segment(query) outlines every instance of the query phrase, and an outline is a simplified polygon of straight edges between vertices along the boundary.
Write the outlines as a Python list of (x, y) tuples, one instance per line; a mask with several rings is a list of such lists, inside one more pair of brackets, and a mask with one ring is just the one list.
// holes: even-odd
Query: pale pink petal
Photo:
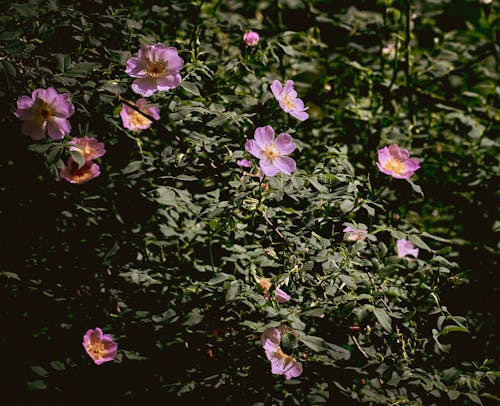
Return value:
[(146, 70), (145, 72), (146, 66), (142, 59), (136, 58), (131, 58), (129, 59), (128, 59), (125, 72), (128, 75), (135, 78), (142, 78), (146, 76)]
[(266, 126), (264, 127), (259, 127), (255, 130), (254, 137), (256, 142), (259, 147), (263, 149), (268, 145), (272, 143), (274, 139), (274, 131), (272, 127), (270, 126)]
[(281, 95), (282, 89), (282, 85), (278, 80), (274, 80), (271, 86), (271, 89), (275, 98), (279, 100)]
[(132, 89), (135, 93), (140, 94), (144, 97), (148, 97), (154, 94), (157, 90), (156, 82), (155, 80), (148, 77), (143, 78), (135, 79), (132, 85)]
[(301, 375), (303, 371), (303, 367), (302, 367), (301, 363), (298, 362), (294, 360), (287, 365), (286, 365), (284, 369), (285, 379), (289, 380), (290, 379), (294, 377), (297, 377)]
[(28, 96), (22, 96), (17, 99), (18, 112), (16, 112), (16, 116), (20, 111), (24, 110), (29, 109), (33, 106), (33, 99)]
[(296, 143), (292, 142), (292, 138), (289, 134), (285, 133), (280, 133), (274, 142), (280, 151), (281, 155), (287, 155), (294, 151), (296, 147)]
[(65, 118), (53, 117), (51, 120), (47, 121), (47, 128), (49, 137), (55, 140), (59, 140), (63, 138), (67, 134), (71, 133), (71, 126), (69, 121)]
[(37, 121), (31, 120), (27, 120), (29, 121), (23, 121), (21, 130), (23, 134), (30, 136), (33, 140), (38, 140), (42, 139), (45, 133), (46, 129), (46, 124), (44, 123), (40, 123)]
[(178, 87), (182, 81), (182, 79), (180, 75), (176, 73), (177, 74), (170, 75), (164, 76), (166, 77), (158, 78), (156, 81), (156, 85), (158, 89), (158, 90), (163, 91), (172, 89)]
[(290, 115), (291, 115), (296, 118), (300, 120), (301, 121), (305, 121), (309, 116), (307, 112), (303, 111), (299, 111), (293, 110), (294, 111), (290, 111)]
[[(263, 172), (266, 176), (273, 176), (277, 175), (280, 171), (280, 169), (276, 166), (275, 166), (273, 162), (266, 162), (265, 160), (261, 160), (260, 163), (260, 167)], [(276, 161), (277, 160), (273, 161), (276, 162)]]
[(396, 159), (400, 161), (404, 161), (408, 159), (409, 159), (409, 153), (407, 150), (400, 148), (397, 144), (393, 144), (388, 147), (391, 156)]
[(259, 147), (255, 140), (248, 140), (245, 145), (245, 149), (251, 154), (256, 157), (260, 159), (263, 157), (262, 152), (262, 148)]
[[(275, 167), (280, 171), (288, 175), (292, 174), (296, 169), (296, 161), (289, 157), (277, 157), (273, 162), (274, 167)], [(267, 173), (266, 174), (266, 175), (270, 176), (274, 176)], [(261, 162), (261, 168), (262, 166), (262, 160)]]

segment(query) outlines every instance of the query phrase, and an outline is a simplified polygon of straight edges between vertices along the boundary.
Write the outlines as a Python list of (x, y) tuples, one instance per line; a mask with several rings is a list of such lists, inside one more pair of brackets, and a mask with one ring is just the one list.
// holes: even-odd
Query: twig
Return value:
[(353, 335), (350, 335), (351, 339), (353, 340), (355, 344), (358, 349), (366, 359), (368, 359), (370, 358), (366, 352), (365, 352), (356, 339)]

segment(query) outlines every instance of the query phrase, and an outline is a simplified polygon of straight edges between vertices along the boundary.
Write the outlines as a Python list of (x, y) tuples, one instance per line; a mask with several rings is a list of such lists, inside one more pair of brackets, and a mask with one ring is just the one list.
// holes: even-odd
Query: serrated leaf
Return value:
[(320, 337), (307, 335), (303, 336), (302, 335), (297, 338), (308, 347), (314, 351), (317, 352), (323, 351), (326, 348), (324, 340)]
[(48, 388), (43, 380), (36, 380), (27, 383), (27, 389), (28, 391), (37, 390), (43, 390)]
[(70, 151), (71, 156), (78, 165), (79, 170), (81, 168), (85, 165), (85, 159), (81, 151), (79, 150), (74, 150)]

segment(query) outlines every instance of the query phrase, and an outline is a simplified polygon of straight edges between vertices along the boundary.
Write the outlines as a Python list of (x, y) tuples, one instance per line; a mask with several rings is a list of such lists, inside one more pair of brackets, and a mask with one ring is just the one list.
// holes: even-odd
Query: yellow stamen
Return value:
[(106, 352), (105, 345), (101, 342), (89, 342), (91, 343), (87, 344), (87, 349), (94, 359), (99, 359), (103, 358)]
[(384, 169), (391, 171), (399, 175), (402, 175), (406, 168), (403, 162), (399, 160), (394, 158), (391, 158), (388, 160), (382, 165)]
[(138, 128), (146, 126), (151, 123), (151, 121), (143, 115), (137, 112), (138, 111), (134, 111), (130, 113), (129, 114), (129, 121), (130, 125), (136, 129), (140, 129)]
[(36, 99), (33, 105), (33, 108), (35, 112), (35, 119), (38, 121), (43, 122), (47, 120), (50, 120), (54, 114), (54, 112), (52, 108), (47, 103), (40, 99)]
[(294, 110), (296, 107), (296, 102), (294, 98), (293, 98), (288, 94), (286, 94), (282, 99), (283, 104), (289, 109)]
[(146, 72), (147, 76), (151, 78), (156, 79), (165, 75), (166, 71), (166, 63), (164, 62), (159, 61), (157, 62), (149, 62), (146, 67)]
[(269, 144), (263, 149), (263, 154), (266, 160), (270, 162), (274, 161), (277, 158), (281, 155), (279, 150), (276, 146), (275, 144)]

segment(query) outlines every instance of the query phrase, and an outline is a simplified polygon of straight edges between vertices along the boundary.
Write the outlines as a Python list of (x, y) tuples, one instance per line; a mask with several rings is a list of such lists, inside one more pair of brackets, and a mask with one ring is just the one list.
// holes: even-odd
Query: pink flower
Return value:
[(243, 41), (249, 46), (255, 46), (259, 41), (260, 37), (258, 33), (253, 31), (249, 31), (243, 35)]
[[(152, 125), (152, 121), (142, 114), (125, 104), (122, 104), (122, 109), (120, 113), (122, 121), (124, 127), (133, 131), (139, 131), (147, 129)], [(156, 107), (148, 107), (147, 105), (148, 101), (143, 98), (139, 98), (135, 104), (139, 110), (147, 114), (156, 120), (160, 119), (159, 109)]]
[(78, 164), (72, 159), (74, 158), (69, 158), (65, 167), (61, 170), (60, 175), (61, 177), (71, 183), (76, 184), (83, 184), (100, 175), (100, 170), (99, 166), (91, 161), (86, 161), (84, 165), (80, 168), (78, 168)]
[(415, 158), (409, 158), (409, 153), (407, 150), (400, 148), (397, 144), (393, 144), (378, 150), (378, 159), (377, 166), (381, 172), (399, 179), (409, 179), (414, 173), (414, 172), (420, 168), (419, 160)]
[(274, 140), (274, 129), (270, 126), (256, 128), (254, 135), (254, 140), (249, 140), (246, 142), (245, 149), (254, 156), (260, 159), (260, 167), (266, 176), (273, 176), (281, 172), (289, 175), (296, 170), (296, 162), (291, 158), (286, 156), (295, 150), (296, 146), (289, 134), (285, 133), (280, 134)]
[(68, 149), (71, 151), (79, 151), (83, 156), (86, 161), (90, 161), (98, 158), (103, 156), (106, 152), (105, 148), (103, 143), (98, 142), (97, 139), (88, 137), (83, 137), (79, 138), (73, 138), (71, 141), (72, 146)]
[(397, 248), (397, 252), (399, 257), (404, 257), (410, 255), (414, 256), (416, 258), (418, 257), (419, 249), (414, 247), (414, 246), (409, 240), (403, 239), (398, 239), (396, 242)]
[(184, 62), (179, 56), (176, 47), (165, 47), (160, 42), (155, 45), (146, 45), (142, 46), (138, 53), (138, 57), (131, 58), (127, 61), (126, 72), (131, 77), (137, 78), (132, 85), (132, 90), (136, 93), (140, 94), (145, 97), (149, 97), (157, 91), (166, 91), (177, 87), (181, 84), (182, 79), (179, 73), (183, 66)]
[(109, 334), (104, 334), (100, 328), (96, 327), (95, 330), (89, 329), (83, 337), (83, 341), (82, 343), (88, 355), (94, 360), (95, 364), (100, 365), (105, 362), (112, 361), (116, 355), (118, 345)]
[(22, 128), (22, 133), (29, 136), (34, 140), (39, 140), (48, 132), (49, 137), (55, 140), (59, 140), (71, 132), (71, 125), (67, 119), (74, 114), (74, 107), (70, 100), (71, 97), (69, 93), (59, 94), (52, 86), (47, 89), (37, 89), (32, 92), (32, 97), (26, 96), (19, 97), (17, 101), (18, 108), (15, 115), (23, 121)]
[(291, 356), (284, 353), (280, 347), (282, 332), (282, 328), (268, 328), (261, 336), (261, 343), (265, 351), (267, 359), (271, 362), (272, 374), (284, 375), (287, 380), (301, 375), (303, 371), (302, 365)]
[(272, 83), (271, 88), (274, 96), (278, 101), (280, 106), (283, 110), (301, 121), (305, 120), (310, 116), (304, 111), (308, 109), (304, 107), (303, 101), (297, 97), (297, 93), (294, 89), (294, 82), (291, 80), (287, 80), (283, 86), (277, 79)]
[(251, 161), (250, 161), (246, 159), (236, 160), (236, 164), (241, 167), (251, 167), (252, 164)]
[[(271, 280), (268, 278), (262, 278), (259, 280), (259, 284), (262, 289), (265, 300), (269, 300), (269, 291), (272, 285)], [(278, 287), (275, 291), (275, 300), (280, 303), (284, 303), (290, 300), (291, 296), (289, 295), (281, 289)]]
[(351, 227), (347, 227), (345, 228), (344, 228), (343, 232), (347, 233), (347, 241), (352, 241), (352, 242), (365, 240), (367, 235), (367, 231), (363, 229), (356, 229)]

